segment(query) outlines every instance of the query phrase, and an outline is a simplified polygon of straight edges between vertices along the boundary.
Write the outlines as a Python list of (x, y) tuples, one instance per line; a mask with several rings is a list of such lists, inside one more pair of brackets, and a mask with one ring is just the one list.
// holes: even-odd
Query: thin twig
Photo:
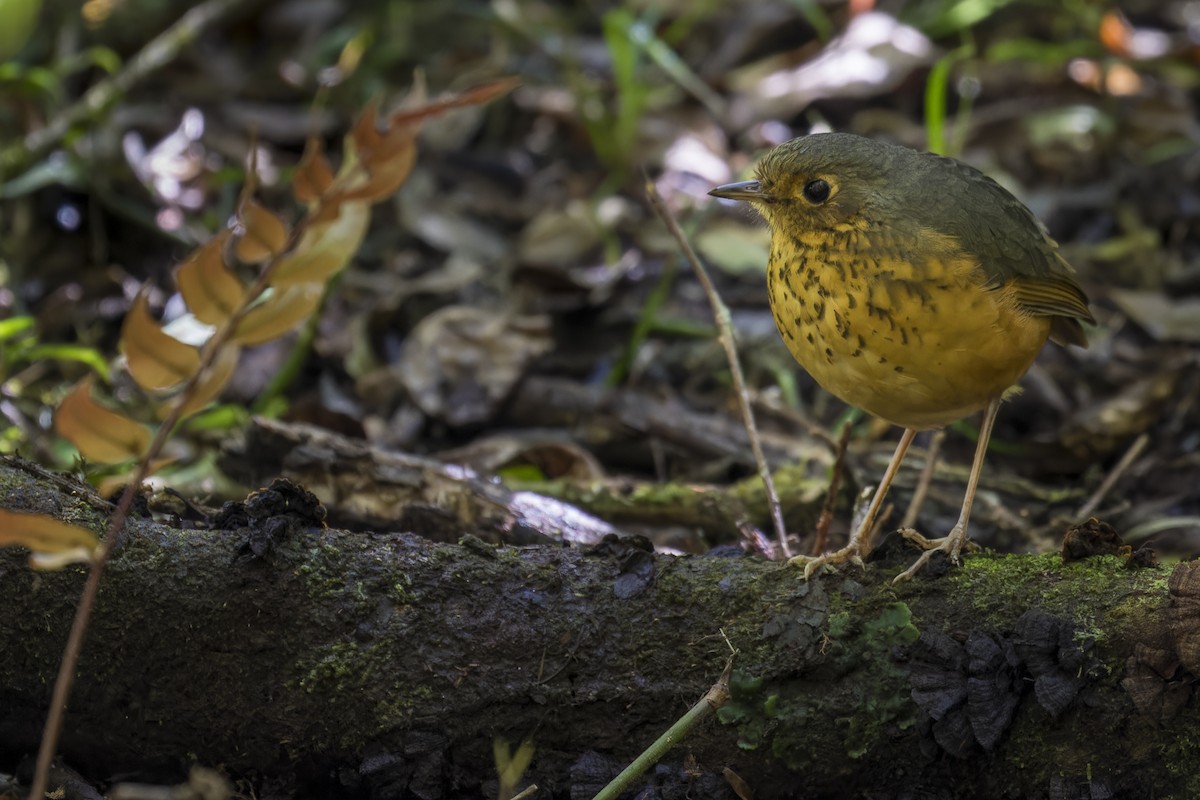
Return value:
[(852, 426), (848, 420), (843, 423), (836, 447), (829, 488), (816, 525), (816, 530), (811, 552), (815, 557), (824, 553), (828, 539), (828, 533), (833, 517), (833, 508), (842, 475), (845, 469), (845, 457)]
[(729, 684), (736, 652), (728, 657), (722, 674), (716, 683), (707, 691), (703, 697), (660, 737), (644, 751), (624, 770), (596, 795), (594, 800), (613, 800), (630, 789), (631, 784), (703, 720), (712, 715), (730, 699)]
[(1148, 433), (1141, 433), (1105, 478), (1093, 494), (1079, 509), (1076, 514), (1076, 519), (1083, 520), (1089, 518), (1123, 475), (1132, 465), (1149, 443), (1149, 437)]
[(945, 437), (945, 429), (939, 429), (933, 434), (926, 452), (926, 461), (914, 490), (912, 498), (904, 516), (899, 526), (900, 530), (914, 527), (929, 490), (934, 473), (941, 446)]
[(653, 183), (646, 179), (646, 192), (651, 205), (677, 242), (701, 284), (709, 301), (718, 330), (718, 338), (727, 356), (738, 403), (754, 457), (766, 493), (780, 551), (784, 559), (791, 557), (781, 506), (770, 470), (757, 431), (752, 407), (737, 352), (730, 312), (721, 299), (710, 279), (680, 227), (658, 193)]
[(179, 20), (148, 43), (116, 74), (92, 86), (78, 101), (60, 113), (44, 127), (30, 133), (23, 141), (0, 151), (0, 177), (7, 177), (44, 156), (57, 146), (71, 130), (103, 114), (142, 80), (172, 61), (204, 32), (231, 12), (254, 0), (206, 0), (183, 13)]
[(1187, 528), (1200, 528), (1200, 516), (1181, 516), (1179, 517), (1168, 517), (1151, 520), (1137, 525), (1125, 532), (1123, 539), (1126, 543), (1134, 543), (1150, 537), (1167, 530)]
[(881, 510), (874, 524), (869, 532), (864, 536), (863, 541), (862, 553), (869, 554), (874, 550), (876, 540), (894, 511), (894, 504), (888, 503)]
[[(293, 227), (285, 244), (262, 269), (258, 277), (248, 290), (242, 305), (214, 333), (202, 348), (197, 370), (183, 385), (130, 479), (109, 522), (105, 537), (96, 553), (84, 585), (60, 663), (37, 758), (30, 798), (44, 798), (50, 769), (61, 733), (62, 724), (83, 644), (105, 568), (112, 555), (122, 545), (126, 519), (134, 499), (150, 470), (150, 465), (157, 457), (183, 415), (184, 408), (200, 382), (253, 304), (268, 289), (276, 265), (297, 246), (312, 221), (322, 209), (318, 205)], [(254, 190), (255, 166), (253, 162), (238, 202), (238, 214)]]

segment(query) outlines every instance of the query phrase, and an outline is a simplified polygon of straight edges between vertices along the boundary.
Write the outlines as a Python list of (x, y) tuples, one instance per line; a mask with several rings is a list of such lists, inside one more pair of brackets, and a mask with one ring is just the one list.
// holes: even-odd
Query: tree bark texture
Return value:
[[(323, 528), (293, 489), (275, 487), (221, 518), (225, 530), (186, 529), (144, 520), (130, 521), (127, 543), (109, 566), (76, 681), (61, 748), (64, 760), (100, 782), (120, 773), (165, 780), (196, 761), (252, 783), (256, 796), (474, 798), (495, 794), (494, 743), (532, 739), (536, 751), (524, 778), (540, 785), (539, 797), (588, 797), (700, 697), (720, 673), (731, 645), (737, 648), (732, 700), (645, 779), (661, 797), (736, 797), (721, 772), (731, 769), (761, 798), (919, 797), (1148, 798), (1200, 796), (1200, 716), (1191, 695), (1200, 666), (1200, 569), (1194, 563), (1132, 570), (1116, 555), (1063, 564), (1058, 556), (969, 556), (964, 566), (895, 587), (889, 581), (912, 555), (802, 581), (797, 570), (750, 558), (666, 557), (613, 537), (589, 552), (563, 547), (496, 548), (469, 537), (460, 545), (433, 544), (412, 533), (350, 533)], [(11, 760), (34, 749), (84, 572), (34, 573), (19, 550), (0, 551), (0, 754)], [(6, 462), (0, 465), (0, 507), (50, 514), (101, 530), (105, 519), (83, 488), (73, 492)]]

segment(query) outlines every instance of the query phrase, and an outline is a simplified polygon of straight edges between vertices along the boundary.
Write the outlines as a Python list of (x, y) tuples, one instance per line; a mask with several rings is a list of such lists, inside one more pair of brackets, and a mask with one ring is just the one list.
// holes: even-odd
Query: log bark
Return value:
[[(536, 749), (525, 778), (542, 786), (540, 797), (588, 797), (700, 697), (719, 674), (732, 645), (738, 649), (732, 700), (647, 779), (663, 797), (735, 797), (721, 771), (736, 772), (759, 797), (1181, 797), (1200, 796), (1200, 716), (1190, 694), (1200, 667), (1200, 570), (1194, 563), (1132, 570), (1116, 555), (1063, 564), (1058, 556), (968, 556), (963, 567), (898, 586), (889, 583), (910, 555), (802, 582), (793, 568), (747, 558), (667, 557), (614, 538), (589, 551), (550, 546), (496, 548), (469, 537), (461, 545), (433, 544), (412, 533), (351, 533), (323, 528), (285, 486), (258, 495), (216, 531), (131, 520), (128, 543), (110, 564), (81, 663), (61, 749), (66, 761), (100, 782), (118, 773), (165, 780), (195, 760), (249, 782), (257, 796), (481, 797), (495, 794), (494, 742), (532, 739)], [(6, 758), (32, 752), (83, 576), (81, 569), (35, 574), (12, 549), (0, 553), (0, 750)], [(7, 461), (0, 464), (0, 507), (47, 513), (101, 530), (104, 518), (85, 488), (69, 491)]]

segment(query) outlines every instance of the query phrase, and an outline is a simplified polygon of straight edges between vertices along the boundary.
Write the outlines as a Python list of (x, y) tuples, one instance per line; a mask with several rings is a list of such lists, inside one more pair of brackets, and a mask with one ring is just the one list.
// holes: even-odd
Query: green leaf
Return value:
[(57, 344), (43, 344), (32, 348), (29, 354), (29, 360), (50, 359), (79, 362), (91, 367), (107, 383), (110, 379), (110, 372), (107, 360), (95, 348), (79, 345)]
[(0, 321), (0, 342), (5, 342), (30, 330), (34, 327), (35, 322), (32, 316), (23, 315), (14, 317)]
[(35, 27), (41, 8), (41, 0), (0, 0), (0, 61), (6, 61), (14, 57), (24, 47)]

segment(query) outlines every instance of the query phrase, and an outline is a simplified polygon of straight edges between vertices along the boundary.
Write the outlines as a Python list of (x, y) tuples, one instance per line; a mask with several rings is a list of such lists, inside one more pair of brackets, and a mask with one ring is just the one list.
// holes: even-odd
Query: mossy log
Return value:
[[(803, 582), (794, 568), (747, 558), (666, 557), (612, 538), (589, 552), (561, 547), (495, 548), (470, 537), (461, 545), (433, 544), (412, 533), (350, 533), (323, 528), (287, 497), (264, 494), (224, 521), (231, 530), (192, 530), (141, 520), (130, 521), (127, 542), (108, 568), (70, 704), (61, 751), (64, 760), (101, 783), (117, 774), (168, 781), (194, 762), (220, 767), (258, 796), (494, 797), (494, 742), (532, 740), (536, 751), (524, 778), (541, 786), (539, 797), (587, 797), (701, 696), (721, 671), (731, 644), (738, 649), (732, 701), (681, 744), (649, 780), (663, 797), (734, 797), (722, 770), (735, 771), (760, 798), (923, 797), (1200, 797), (1200, 713), (1191, 698), (1200, 649), (1200, 567), (1130, 569), (1115, 555), (1063, 565), (1059, 556), (969, 556), (962, 567), (895, 587), (889, 580), (903, 566), (885, 561)], [(81, 569), (35, 574), (19, 550), (0, 551), (0, 754), (10, 761), (33, 750), (84, 574)], [(53, 514), (101, 530), (104, 519), (87, 495), (0, 463), (0, 507)]]

